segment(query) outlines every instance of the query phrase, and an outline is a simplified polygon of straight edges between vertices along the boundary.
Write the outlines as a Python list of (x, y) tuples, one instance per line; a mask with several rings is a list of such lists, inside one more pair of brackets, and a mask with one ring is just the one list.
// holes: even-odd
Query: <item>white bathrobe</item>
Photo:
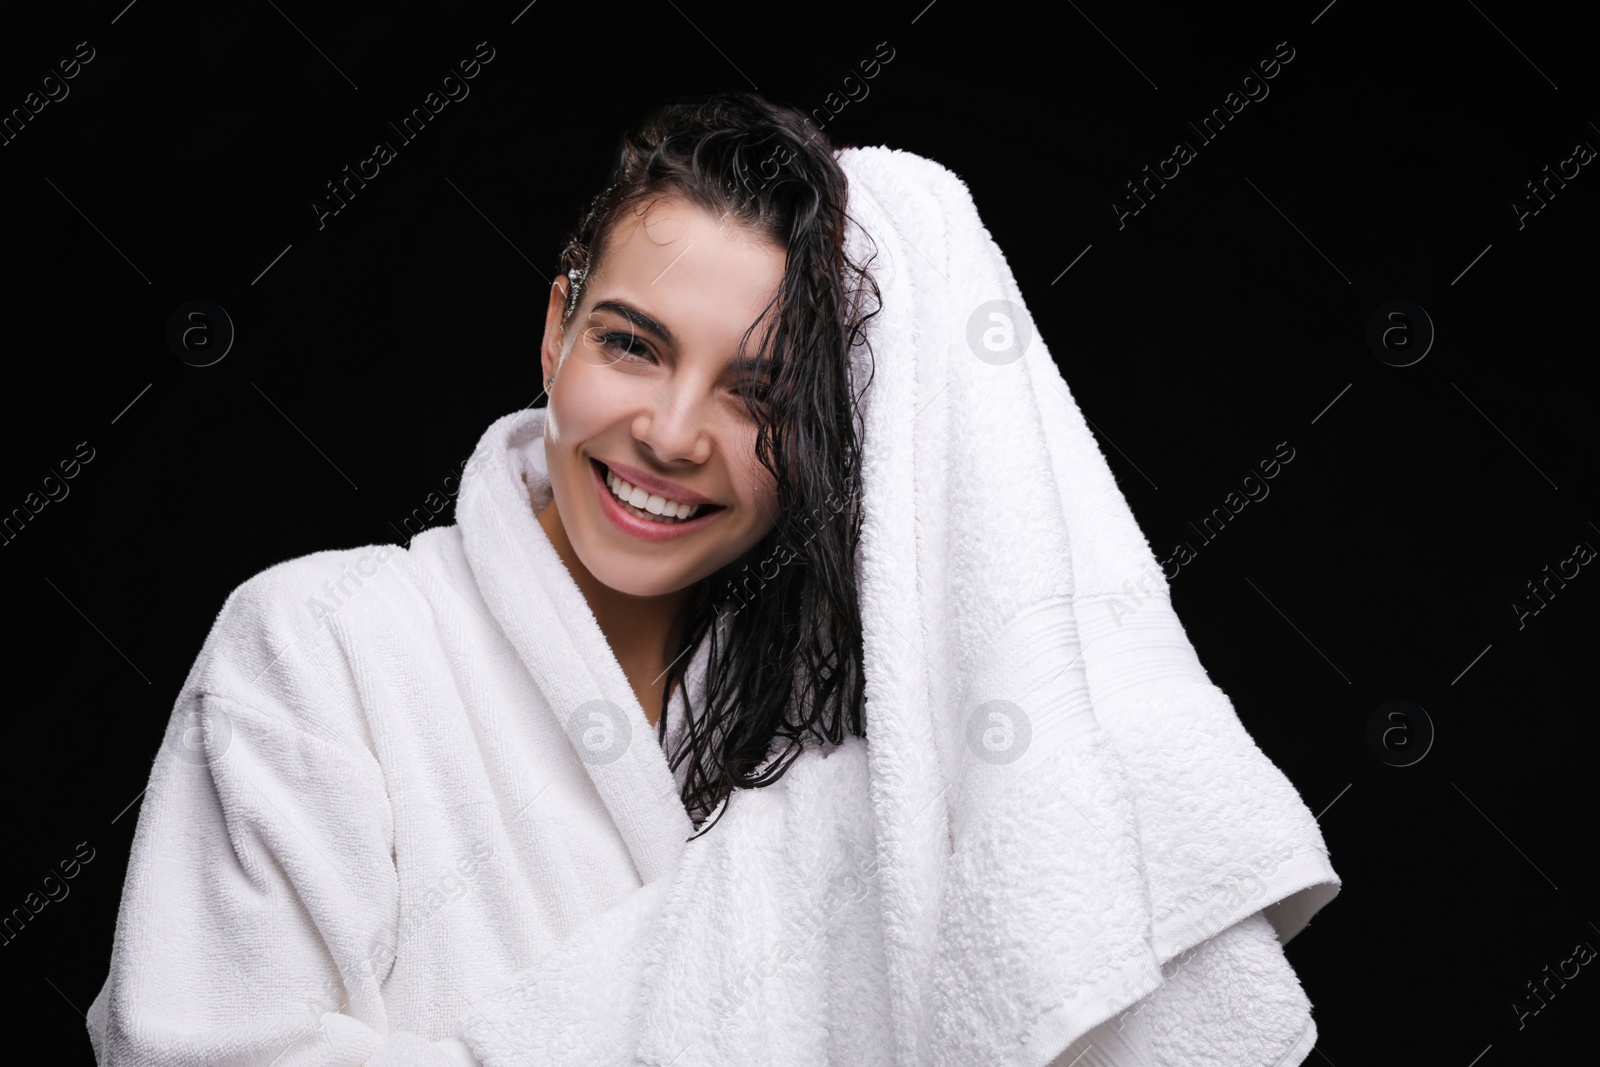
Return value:
[[(691, 826), (674, 777), (637, 702), (584, 600), (533, 516), (549, 495), (542, 473), (542, 409), (497, 419), (477, 453), (496, 447), (527, 482), (465, 476), (462, 516), (521, 516), (527, 554), (471, 556), (460, 525), (426, 531), (405, 548), (378, 546), (318, 553), (272, 566), (228, 597), (179, 695), (140, 809), (108, 979), (88, 1014), (100, 1065), (477, 1065), (464, 1033), (470, 1021), (491, 1035), (523, 1026), (517, 1003), (490, 996), (566, 956), (606, 950), (593, 939), (614, 914), (640, 917), (663, 891)], [(1303, 1018), (1308, 1007), (1268, 922), (1258, 913), (1168, 965), (1162, 990), (1055, 1061), (1099, 1067), (1127, 1033), (1184, 1026), (1194, 1011), (1256, 1027)], [(602, 735), (602, 749), (626, 757), (596, 762), (554, 711), (551, 694), (508, 634), (564, 655), (579, 646), (626, 723), (581, 717), (579, 729), (633, 731), (628, 745)], [(825, 788), (824, 767), (842, 764), (864, 781), (864, 742), (854, 739), (830, 758), (807, 754), (776, 789), (760, 791), (766, 810)], [(835, 901), (823, 916), (834, 937), (879, 901), (837, 870), (819, 894)], [(552, 1010), (612, 1015), (620, 1006), (575, 995)], [(521, 629), (558, 603), (571, 633)], [(687, 684), (700, 695), (708, 645), (691, 662)], [(1309, 1049), (1308, 1035), (1283, 1033), (1283, 1048)], [(682, 724), (680, 693), (669, 708), (669, 727)], [(522, 615), (495, 615), (522, 602)]]
[[(139, 812), (107, 982), (90, 1011), (90, 1030), (100, 1064), (219, 1065), (474, 1064), (458, 1034), (473, 1001), (500, 987), (576, 927), (664, 874), (693, 830), (666, 759), (586, 603), (536, 521), (532, 499), (506, 482), (486, 507), (521, 514), (526, 552), (470, 557), (460, 526), (427, 530), (405, 548), (376, 546), (312, 554), (268, 568), (229, 595), (182, 689)], [(552, 706), (576, 706), (508, 641), (508, 634), (537, 641), (553, 656), (579, 657), (624, 718), (618, 728), (638, 732), (610, 763), (586, 763)], [(487, 586), (521, 611), (499, 619), (483, 594)], [(491, 487), (469, 466), (462, 500)], [(616, 725), (603, 716), (577, 724), (603, 733)], [(703, 645), (688, 683), (698, 686), (707, 648)], [(542, 455), (541, 436), (515, 442)]]
[[(719, 825), (695, 841), (673, 771), (587, 604), (534, 517), (550, 500), (539, 409), (509, 414), (489, 426), (462, 479), (454, 526), (426, 531), (409, 544), (317, 553), (265, 570), (230, 595), (178, 697), (142, 802), (107, 981), (88, 1016), (101, 1065), (635, 1065), (1005, 1064), (1009, 1067), (1165, 1067), (1201, 1063), (1287, 1067), (1305, 1060), (1316, 1037), (1309, 1004), (1280, 948), (1338, 888), (1313, 819), (1198, 667), (1162, 587), (1133, 594), (1131, 618), (1104, 605), (1149, 553), (1068, 395), (1059, 388), (1029, 417), (1044, 421), (1068, 527), (1081, 536), (1068, 562), (1060, 536), (1008, 587), (977, 585), (911, 625), (889, 615), (942, 588), (944, 574), (898, 575), (893, 540), (910, 531), (902, 451), (870, 456), (864, 557), (869, 736), (803, 754), (773, 787), (735, 793)], [(934, 665), (903, 639), (945, 616), (959, 620), (1002, 594), (1042, 597), (1002, 620), (1017, 640), (940, 647), (948, 681), (1021, 700), (1034, 718), (1033, 748), (1015, 762), (991, 761), (942, 732), (972, 697), (923, 699), (911, 665)], [(974, 239), (983, 232), (964, 188), (929, 161), (876, 149), (851, 151), (853, 204), (924, 228), (951, 219)], [(892, 346), (926, 350), (907, 318), (934, 312), (902, 296), (880, 317), (880, 397), (869, 421), (869, 445), (924, 408)], [(886, 289), (958, 277), (957, 264), (988, 263), (983, 293), (1021, 300), (997, 253), (916, 231)], [(998, 382), (965, 363), (957, 328), (947, 372), (966, 378), (915, 426), (934, 427)], [(701, 645), (685, 680), (699, 707), (709, 646)]]

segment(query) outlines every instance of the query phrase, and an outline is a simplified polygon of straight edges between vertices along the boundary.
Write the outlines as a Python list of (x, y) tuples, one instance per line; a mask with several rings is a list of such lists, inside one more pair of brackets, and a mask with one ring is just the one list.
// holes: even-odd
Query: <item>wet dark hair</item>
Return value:
[[(757, 354), (769, 386), (760, 395), (741, 389), (757, 429), (756, 457), (775, 478), (780, 518), (774, 529), (749, 551), (699, 583), (664, 691), (657, 739), (665, 743), (669, 698), (702, 641), (710, 640), (704, 707), (697, 714), (685, 686), (686, 731), (670, 766), (691, 760), (681, 798), (697, 827), (736, 789), (765, 787), (779, 780), (808, 742), (842, 744), (845, 728), (864, 738), (864, 656), (855, 563), (861, 525), (859, 408), (851, 390), (850, 359), (882, 301), (870, 273), (845, 255), (847, 180), (836, 159), (838, 150), (803, 113), (749, 92), (684, 97), (660, 105), (623, 137), (608, 186), (594, 198), (561, 254), (560, 270), (572, 281), (562, 325), (573, 322), (615, 223), (661, 197), (679, 196), (720, 218), (728, 217), (787, 251), (785, 268)], [(788, 742), (769, 767), (757, 774), (779, 736)], [(737, 613), (720, 645), (719, 615)], [(741, 341), (741, 356), (756, 327), (754, 322)]]

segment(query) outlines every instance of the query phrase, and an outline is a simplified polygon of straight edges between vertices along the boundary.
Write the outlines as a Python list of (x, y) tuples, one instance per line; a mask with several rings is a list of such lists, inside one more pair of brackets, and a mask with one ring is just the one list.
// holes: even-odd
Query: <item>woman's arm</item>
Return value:
[[(399, 886), (393, 855), (394, 825), (381, 771), (369, 751), (227, 698), (200, 692), (180, 701), (143, 799), (120, 908), (109, 977), (89, 1016), (98, 1064), (212, 1067), (270, 1063), (277, 1067), (389, 1067), (476, 1067), (477, 1062), (457, 1038), (434, 1041), (393, 1027), (380, 990), (395, 957)], [(186, 730), (193, 746), (171, 743)]]

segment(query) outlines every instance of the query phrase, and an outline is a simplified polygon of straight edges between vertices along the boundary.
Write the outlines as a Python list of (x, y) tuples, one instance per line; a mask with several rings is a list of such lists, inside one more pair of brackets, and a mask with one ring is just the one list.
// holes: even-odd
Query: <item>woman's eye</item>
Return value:
[(764, 411), (771, 409), (773, 388), (770, 383), (758, 383), (743, 387), (744, 396), (758, 408)]
[(624, 332), (610, 331), (601, 335), (599, 340), (602, 348), (615, 351), (632, 358), (648, 357), (650, 353), (649, 347), (636, 334)]

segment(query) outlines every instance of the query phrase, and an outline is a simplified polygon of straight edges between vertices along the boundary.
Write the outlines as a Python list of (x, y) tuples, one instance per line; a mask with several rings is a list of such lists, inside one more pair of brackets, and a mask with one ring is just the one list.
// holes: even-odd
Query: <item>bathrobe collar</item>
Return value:
[[(467, 560), (496, 625), (519, 654), (547, 703), (548, 712), (557, 715), (632, 855), (643, 884), (672, 874), (694, 829), (657, 736), (577, 584), (535, 517), (552, 497), (542, 444), (546, 409), (527, 409), (499, 418), (488, 428), (464, 471), (456, 512)], [(694, 677), (703, 674), (706, 644), (697, 652)], [(668, 715), (681, 707), (680, 693)]]

